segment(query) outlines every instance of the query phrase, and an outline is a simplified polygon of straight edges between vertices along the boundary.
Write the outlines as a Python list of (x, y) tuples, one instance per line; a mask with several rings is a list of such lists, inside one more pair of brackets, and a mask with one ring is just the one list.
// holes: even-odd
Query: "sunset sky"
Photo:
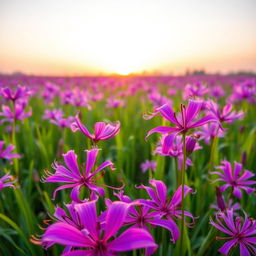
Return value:
[(256, 0), (186, 0), (173, 1), (169, 0), (66, 0), (0, 0), (0, 72), (9, 72), (19, 71), (31, 74), (67, 75), (84, 74), (108, 74), (113, 73), (126, 74), (145, 71), (177, 74), (189, 69), (204, 69), (210, 72), (220, 71), (225, 72), (242, 70), (247, 71), (256, 71)]

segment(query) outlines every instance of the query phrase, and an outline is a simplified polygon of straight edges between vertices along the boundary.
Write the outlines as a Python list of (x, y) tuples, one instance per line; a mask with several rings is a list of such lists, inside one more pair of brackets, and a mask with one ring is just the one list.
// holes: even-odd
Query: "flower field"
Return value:
[(207, 75), (201, 76), (162, 76), (138, 77), (134, 76), (84, 77), (61, 77), (9, 76), (1, 75), (0, 83), (0, 255), (8, 256), (17, 255), (109, 256), (120, 255), (213, 255), (256, 255), (256, 197), (255, 193), (256, 153), (256, 77)]

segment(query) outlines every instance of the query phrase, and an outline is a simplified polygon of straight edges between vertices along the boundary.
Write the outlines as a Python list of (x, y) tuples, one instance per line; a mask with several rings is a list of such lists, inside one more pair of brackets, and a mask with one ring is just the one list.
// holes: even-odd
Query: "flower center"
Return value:
[(98, 256), (104, 256), (107, 250), (107, 247), (104, 241), (99, 240), (98, 242), (97, 240), (97, 243), (95, 247), (96, 253), (97, 251)]

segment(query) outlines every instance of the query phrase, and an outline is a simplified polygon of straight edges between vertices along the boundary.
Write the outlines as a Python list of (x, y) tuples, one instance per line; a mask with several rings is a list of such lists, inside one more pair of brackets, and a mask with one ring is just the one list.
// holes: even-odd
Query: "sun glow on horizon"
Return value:
[(256, 35), (254, 29), (256, 22), (253, 10), (255, 6), (251, 0), (236, 0), (236, 5), (230, 5), (230, 1), (217, 0), (213, 2), (194, 0), (176, 3), (163, 0), (156, 1), (150, 0), (135, 1), (109, 0), (104, 1), (96, 0), (92, 1), (82, 0), (73, 1), (69, 0), (55, 1), (46, 0), (30, 1), (6, 1), (1, 5), (0, 32), (1, 39), (0, 56), (0, 72), (6, 72), (19, 71), (37, 74), (115, 74), (126, 75), (133, 73), (161, 71), (165, 73), (192, 69), (205, 68), (209, 71), (223, 71), (243, 69), (256, 71)]

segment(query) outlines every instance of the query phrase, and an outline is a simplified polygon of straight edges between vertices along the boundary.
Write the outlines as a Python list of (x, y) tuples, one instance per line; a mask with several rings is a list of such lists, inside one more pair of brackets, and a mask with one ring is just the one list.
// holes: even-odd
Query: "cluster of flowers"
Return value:
[[(150, 180), (151, 187), (142, 185), (137, 187), (139, 189), (145, 189), (151, 199), (150, 200), (140, 199), (133, 200), (129, 197), (120, 189), (124, 187), (116, 188), (96, 182), (103, 176), (104, 169), (108, 167), (114, 171), (114, 164), (108, 160), (104, 162), (97, 168), (95, 167), (97, 156), (100, 149), (94, 146), (91, 150), (86, 150), (87, 154), (87, 159), (83, 170), (80, 169), (77, 162), (77, 154), (72, 150), (63, 155), (66, 167), (55, 162), (52, 167), (55, 171), (54, 175), (46, 170), (46, 175), (42, 182), (67, 183), (54, 190), (53, 199), (55, 199), (57, 191), (68, 188), (72, 188), (70, 195), (72, 202), (66, 206), (69, 212), (69, 216), (64, 209), (57, 207), (54, 215), (57, 222), (47, 227), (45, 232), (40, 239), (34, 237), (32, 241), (47, 248), (57, 243), (66, 246), (63, 255), (116, 255), (116, 253), (143, 248), (146, 248), (146, 255), (151, 255), (156, 250), (157, 245), (149, 231), (149, 225), (152, 228), (158, 226), (165, 228), (171, 232), (171, 241), (174, 242), (179, 238), (179, 229), (174, 220), (181, 218), (180, 204), (181, 202), (181, 186), (177, 189), (172, 198), (168, 198), (166, 185), (162, 181), (156, 180)], [(120, 123), (110, 124), (99, 122), (95, 124), (93, 134), (83, 125), (77, 115), (74, 122), (71, 127), (74, 132), (79, 130), (93, 142), (96, 146), (98, 141), (108, 139), (116, 135), (119, 131), (120, 127)], [(121, 191), (118, 193), (114, 193), (118, 200), (113, 202), (109, 199), (105, 198), (106, 210), (97, 217), (97, 199), (105, 195), (103, 186)], [(86, 187), (89, 192), (86, 198), (80, 199), (81, 195), (80, 191), (82, 187)], [(119, 230), (123, 226), (129, 227), (117, 237), (116, 236)], [(193, 220), (187, 225), (192, 225), (194, 221), (193, 215), (188, 212), (184, 213)], [(185, 195), (192, 192), (192, 189), (186, 186), (185, 191)], [(83, 247), (87, 250), (78, 250), (77, 247)], [(96, 177), (100, 172), (100, 176)]]
[[(184, 223), (189, 227), (193, 227), (195, 218), (191, 212), (184, 210), (184, 198), (190, 193), (194, 193), (193, 189), (181, 181), (172, 196), (168, 196), (166, 185), (162, 180), (149, 179), (150, 186), (140, 185), (136, 189), (146, 189), (149, 199), (142, 198), (132, 199), (123, 192), (124, 185), (117, 188), (103, 183), (102, 179), (107, 167), (115, 171), (114, 164), (108, 160), (97, 166), (97, 158), (101, 149), (97, 147), (97, 143), (117, 135), (120, 129), (120, 122), (112, 123), (97, 122), (94, 126), (94, 133), (91, 133), (81, 121), (79, 115), (64, 118), (64, 114), (61, 109), (46, 109), (43, 117), (62, 129), (66, 127), (71, 128), (73, 132), (80, 131), (91, 140), (93, 148), (86, 150), (86, 164), (80, 167), (74, 149), (63, 154), (65, 165), (54, 162), (52, 166), (54, 173), (47, 171), (41, 181), (52, 183), (65, 183), (54, 190), (53, 195), (54, 201), (58, 191), (65, 189), (71, 189), (70, 195), (71, 203), (66, 204), (66, 210), (57, 205), (54, 216), (54, 223), (49, 225), (40, 238), (32, 237), (33, 243), (41, 245), (46, 249), (57, 243), (66, 246), (62, 254), (66, 256), (93, 255), (97, 256), (110, 255), (116, 255), (120, 252), (124, 252), (139, 249), (145, 249), (145, 255), (152, 255), (158, 247), (151, 233), (152, 229), (158, 227), (166, 229), (170, 232), (170, 241), (174, 243), (182, 236)], [(231, 103), (246, 99), (251, 103), (255, 103), (255, 87), (252, 80), (242, 84), (236, 84), (227, 104), (222, 108), (213, 101), (207, 101), (202, 98), (207, 94), (217, 99), (221, 98), (225, 93), (219, 85), (208, 89), (204, 83), (196, 83), (188, 84), (185, 88), (184, 99), (195, 98), (189, 101), (188, 106), (181, 104), (180, 113), (176, 113), (171, 106), (172, 101), (160, 93), (156, 88), (152, 88), (146, 83), (142, 82), (129, 87), (128, 94), (133, 95), (139, 87), (148, 92), (148, 98), (155, 107), (153, 113), (144, 117), (150, 119), (156, 116), (161, 116), (173, 126), (158, 126), (147, 133), (146, 139), (154, 133), (160, 133), (161, 137), (154, 151), (155, 154), (176, 158), (178, 164), (177, 168), (183, 173), (193, 163), (190, 156), (193, 152), (202, 148), (199, 144), (199, 140), (204, 140), (207, 145), (217, 137), (223, 137), (227, 131), (223, 126), (243, 117), (243, 112), (234, 112)], [(234, 169), (229, 161), (223, 161), (221, 166), (215, 167), (221, 171), (214, 171), (210, 174), (220, 176), (214, 181), (225, 183), (220, 187), (216, 188), (218, 212), (215, 217), (216, 221), (210, 220), (210, 224), (229, 236), (216, 239), (230, 239), (218, 251), (227, 256), (231, 249), (239, 245), (240, 249), (240, 254), (244, 256), (256, 254), (256, 221), (247, 217), (246, 212), (244, 219), (233, 212), (241, 206), (237, 203), (233, 204), (232, 197), (242, 199), (242, 189), (249, 195), (256, 190), (252, 187), (256, 182), (251, 179), (255, 174), (243, 168), (242, 164), (235, 162)], [(19, 86), (14, 93), (8, 88), (2, 88), (0, 93), (3, 98), (10, 106), (3, 104), (0, 114), (3, 118), (0, 123), (6, 122), (12, 125), (10, 129), (15, 133), (15, 122), (31, 115), (31, 111), (25, 112), (30, 93), (26, 87)], [(59, 87), (53, 83), (47, 83), (42, 95), (48, 105), (55, 96), (60, 96), (63, 103), (91, 108), (88, 102), (101, 100), (103, 96), (101, 92), (91, 94), (85, 91), (82, 95), (80, 90), (70, 90), (60, 91)], [(12, 152), (15, 147), (11, 144), (3, 150), (4, 141), (0, 141), (0, 160), (10, 161), (21, 156)], [(15, 180), (7, 173), (0, 180), (0, 190), (6, 187), (14, 187)], [(107, 101), (107, 107), (114, 108), (125, 105), (123, 101), (113, 97)], [(143, 173), (148, 169), (155, 171), (157, 163), (148, 160), (141, 165)], [(113, 193), (117, 200), (113, 201), (105, 197), (104, 187), (120, 191)], [(99, 213), (97, 203), (103, 197), (105, 201), (105, 210)], [(174, 95), (175, 89), (170, 86), (169, 95)], [(92, 86), (93, 92), (98, 92), (98, 88)], [(177, 221), (182, 223), (180, 232)], [(206, 113), (204, 117), (199, 116), (202, 112)], [(229, 197), (225, 195), (230, 190)]]
[[(25, 87), (18, 86), (16, 91), (11, 91), (10, 88), (6, 87), (0, 89), (0, 95), (6, 104), (2, 104), (2, 112), (0, 112), (0, 116), (4, 117), (0, 121), (0, 123), (9, 123), (9, 130), (14, 132), (15, 128), (15, 122), (19, 120), (19, 121), (23, 121), (27, 117), (28, 117), (32, 114), (31, 109), (29, 112), (25, 112), (25, 111), (30, 93), (28, 89)], [(14, 158), (20, 158), (21, 155), (12, 152), (16, 147), (12, 144), (8, 144), (4, 150), (5, 141), (0, 141), (0, 165), (1, 167), (7, 164), (7, 163), (12, 164)], [(16, 182), (15, 178), (8, 172), (0, 178), (0, 191), (6, 187), (14, 187), (14, 183)], [(8, 104), (10, 105), (5, 105)]]
[[(244, 117), (242, 112), (237, 113), (232, 110), (232, 105), (228, 104), (221, 110), (218, 105), (212, 101), (208, 102), (205, 107), (207, 115), (199, 120), (194, 121), (203, 105), (203, 101), (189, 101), (188, 107), (181, 105), (181, 114), (177, 115), (169, 105), (167, 104), (155, 109), (153, 113), (144, 117), (148, 119), (158, 115), (163, 117), (168, 121), (175, 125), (171, 127), (161, 126), (154, 128), (148, 132), (147, 137), (155, 132), (163, 134), (158, 146), (156, 148), (155, 153), (164, 156), (169, 156), (179, 158), (179, 170), (185, 157), (187, 165), (192, 165), (192, 161), (187, 157), (194, 151), (201, 148), (197, 143), (195, 134), (191, 133), (186, 137), (185, 144), (185, 156), (183, 150), (182, 137), (188, 134), (192, 129), (203, 125), (203, 129), (196, 134), (202, 137), (208, 144), (215, 136), (223, 137), (223, 123), (231, 123), (235, 120)], [(256, 251), (254, 244), (256, 244), (256, 220), (248, 219), (246, 212), (244, 220), (239, 216), (234, 219), (234, 211), (241, 208), (238, 203), (232, 204), (232, 195), (238, 199), (242, 198), (242, 190), (249, 194), (253, 193), (256, 189), (249, 186), (256, 184), (256, 181), (248, 180), (256, 175), (247, 170), (243, 170), (242, 164), (235, 162), (233, 172), (231, 163), (227, 161), (223, 161), (221, 166), (215, 167), (222, 172), (216, 171), (210, 173), (220, 177), (213, 182), (220, 181), (225, 182), (220, 188), (216, 187), (217, 195), (217, 206), (219, 211), (216, 214), (216, 223), (211, 219), (210, 224), (218, 229), (228, 235), (228, 237), (218, 237), (215, 239), (231, 239), (227, 242), (218, 251), (225, 255), (229, 254), (230, 250), (238, 245), (240, 246), (240, 255), (244, 256), (255, 255)], [(231, 194), (229, 202), (225, 203), (222, 193), (226, 191), (231, 186)], [(148, 163), (148, 167), (152, 167), (152, 163)]]

